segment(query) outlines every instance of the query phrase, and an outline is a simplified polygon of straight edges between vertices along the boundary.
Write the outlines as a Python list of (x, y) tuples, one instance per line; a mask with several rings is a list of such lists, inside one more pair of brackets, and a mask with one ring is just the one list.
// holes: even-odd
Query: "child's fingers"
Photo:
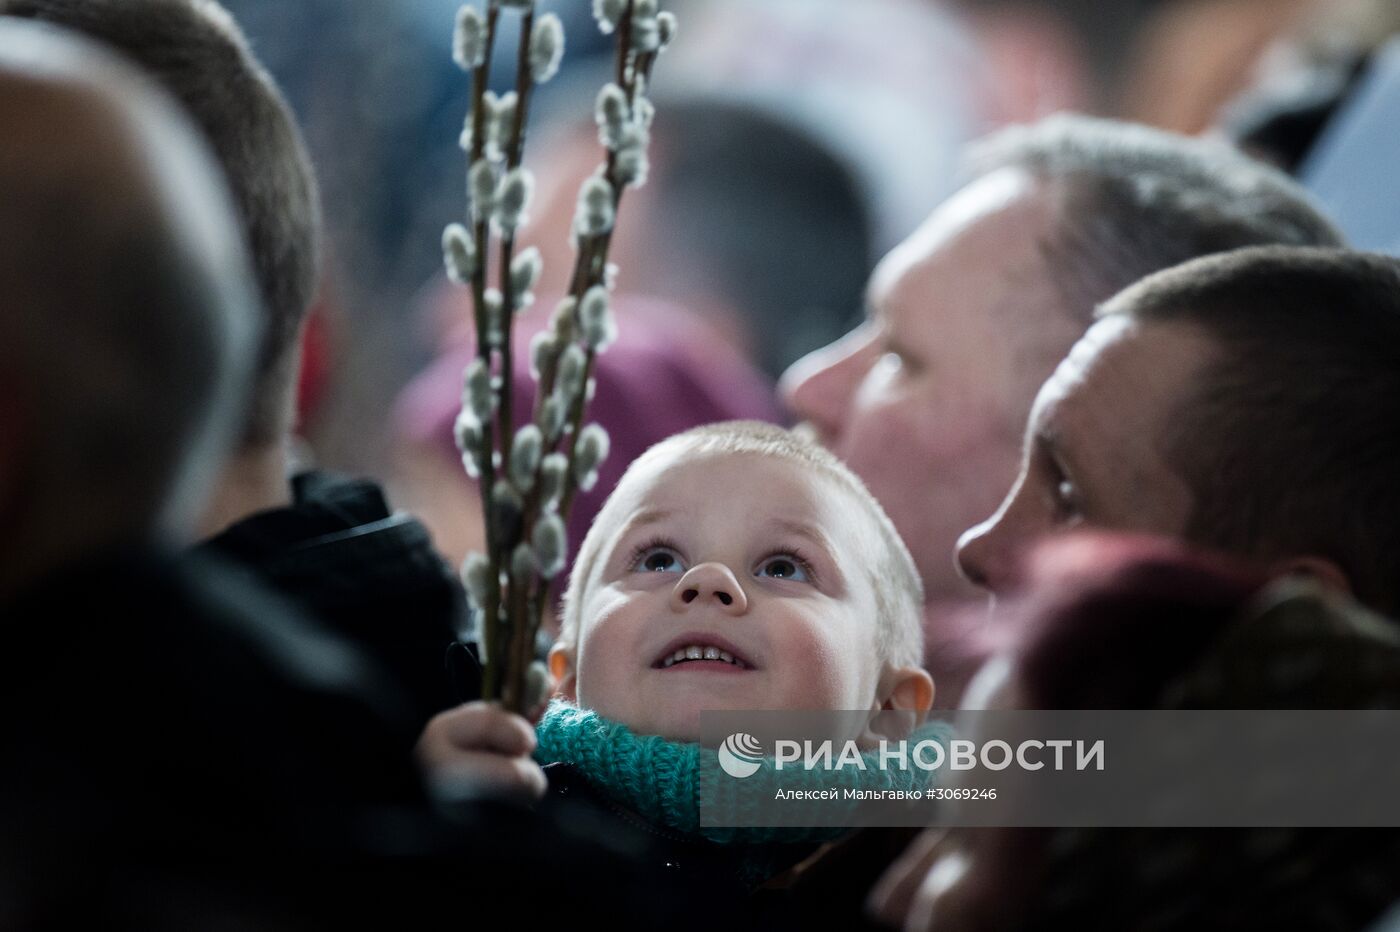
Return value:
[(541, 767), (529, 757), (511, 757), (489, 752), (460, 752), (457, 757), (433, 771), (433, 783), (453, 797), (468, 792), (490, 792), (539, 800), (547, 791), (547, 779)]
[(439, 714), (430, 721), (420, 742), (420, 754), (432, 763), (451, 758), (454, 753), (461, 751), (492, 751), (502, 755), (527, 756), (535, 750), (536, 739), (533, 729), (522, 717), (509, 713), (494, 705), (482, 702), (473, 702)]
[(547, 780), (540, 766), (529, 757), (536, 744), (533, 730), (525, 720), (490, 704), (476, 701), (439, 714), (431, 720), (418, 744), (419, 759), (439, 793), (448, 799), (485, 791), (535, 800), (543, 796), (547, 787)]
[(502, 754), (527, 755), (533, 752), (536, 746), (536, 738), (533, 728), (524, 718), (494, 705), (483, 703), (470, 703), (457, 709), (460, 714), (450, 718), (447, 725), (447, 736), (452, 743), (462, 748), (492, 750)]

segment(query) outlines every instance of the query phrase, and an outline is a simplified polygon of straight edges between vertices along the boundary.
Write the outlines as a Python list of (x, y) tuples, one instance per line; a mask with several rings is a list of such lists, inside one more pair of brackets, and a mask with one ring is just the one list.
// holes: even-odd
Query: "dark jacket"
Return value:
[(916, 828), (872, 828), (856, 831), (832, 843), (778, 843), (758, 845), (722, 845), (650, 823), (600, 791), (567, 763), (545, 765), (550, 791), (543, 808), (547, 811), (565, 804), (593, 812), (592, 818), (615, 838), (633, 841), (657, 874), (676, 878), (709, 891), (711, 896), (729, 901), (732, 913), (762, 929), (787, 928), (808, 930), (814, 926), (848, 929), (881, 928), (865, 911), (865, 901), (877, 881), (920, 831)]
[(382, 865), (403, 851), (429, 851), (435, 830), (417, 772), (402, 748), (418, 727), (386, 678), (352, 648), (328, 636), (239, 571), (210, 561), (135, 546), (88, 560), (42, 580), (0, 607), (7, 647), (0, 653), (0, 749), (0, 884), (6, 928), (95, 917), (121, 925), (235, 916), (256, 924), (356, 900), (339, 889), (355, 877), (388, 876)]
[(385, 668), (412, 704), (412, 713), (420, 724), (459, 701), (448, 676), (444, 658), (466, 620), (465, 594), (453, 573), (432, 546), (426, 527), (408, 515), (391, 512), (382, 492), (375, 484), (312, 472), (299, 475), (292, 481), (293, 503), (289, 507), (260, 512), (228, 528), (199, 548), (247, 567), (268, 587), (285, 596), (337, 634), (356, 644)]
[(556, 763), (544, 766), (551, 790), (543, 806), (547, 813), (564, 805), (587, 811), (600, 831), (637, 848), (655, 876), (675, 880), (704, 889), (718, 902), (725, 902), (730, 916), (759, 928), (809, 930), (813, 927), (855, 929), (880, 927), (865, 913), (865, 901), (874, 884), (917, 833), (918, 829), (865, 829), (832, 844), (778, 843), (759, 845), (722, 845), (652, 824), (605, 795), (568, 764)]
[(544, 767), (551, 788), (546, 806), (566, 801), (572, 804), (584, 804), (602, 814), (619, 836), (644, 838), (650, 856), (659, 870), (685, 876), (698, 882), (718, 895), (745, 897), (763, 882), (764, 877), (754, 878), (752, 870), (760, 867), (764, 875), (775, 874), (812, 853), (816, 844), (722, 845), (652, 824), (606, 796), (594, 787), (569, 764), (553, 763)]

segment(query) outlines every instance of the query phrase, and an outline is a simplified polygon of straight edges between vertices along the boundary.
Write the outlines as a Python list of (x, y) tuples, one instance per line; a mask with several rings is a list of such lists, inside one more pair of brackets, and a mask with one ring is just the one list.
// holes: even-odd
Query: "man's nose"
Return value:
[(958, 571), (967, 581), (980, 588), (996, 592), (992, 579), (1001, 577), (995, 569), (996, 561), (994, 544), (995, 518), (991, 518), (967, 530), (959, 537), (955, 552), (955, 561)]
[(1033, 535), (1033, 530), (1026, 526), (1026, 516), (1019, 500), (1018, 490), (1013, 490), (999, 510), (985, 521), (967, 530), (960, 536), (956, 548), (956, 564), (961, 575), (975, 585), (998, 595), (1003, 594), (1015, 587), (1019, 579), (1024, 548)]
[(851, 402), (859, 386), (878, 356), (878, 347), (873, 326), (867, 322), (835, 342), (812, 352), (793, 363), (779, 380), (779, 393), (790, 411), (800, 419), (811, 423), (817, 430), (821, 441), (828, 445), (841, 433), (846, 423)]
[(727, 566), (716, 561), (697, 565), (685, 573), (674, 587), (670, 601), (673, 611), (683, 611), (689, 608), (712, 605), (729, 615), (739, 616), (747, 612), (747, 598), (743, 588)]

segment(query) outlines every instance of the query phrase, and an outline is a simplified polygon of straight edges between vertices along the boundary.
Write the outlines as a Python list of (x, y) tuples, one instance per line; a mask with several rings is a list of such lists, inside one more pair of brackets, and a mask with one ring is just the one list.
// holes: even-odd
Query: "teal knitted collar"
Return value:
[[(726, 781), (727, 792), (709, 797), (735, 816), (728, 827), (701, 826), (700, 811), (703, 754), (713, 757), (716, 752), (699, 744), (673, 741), (659, 736), (638, 736), (625, 726), (560, 700), (553, 701), (536, 727), (538, 745), (534, 757), (542, 764), (566, 762), (601, 793), (655, 825), (722, 844), (761, 844), (775, 842), (819, 842), (839, 837), (850, 829), (843, 827), (731, 827), (743, 823), (742, 812), (773, 798), (773, 787), (803, 785), (813, 789), (827, 787), (870, 789), (928, 790), (937, 780), (933, 773), (916, 769), (905, 771), (868, 767), (863, 771), (844, 770), (836, 783), (830, 774), (789, 770), (777, 775), (772, 759), (765, 760), (757, 776), (743, 781), (744, 792), (738, 792), (739, 781)], [(936, 721), (919, 730), (918, 737), (945, 741), (949, 734), (948, 725)]]

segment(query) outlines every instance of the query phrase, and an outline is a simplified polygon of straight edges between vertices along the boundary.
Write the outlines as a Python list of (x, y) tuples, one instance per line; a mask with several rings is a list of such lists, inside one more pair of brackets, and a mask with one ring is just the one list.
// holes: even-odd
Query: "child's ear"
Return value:
[(861, 739), (873, 743), (882, 738), (900, 740), (925, 721), (934, 699), (935, 685), (931, 676), (924, 668), (889, 668), (881, 678), (880, 688), (871, 721)]
[(922, 722), (927, 712), (932, 708), (935, 692), (935, 684), (930, 674), (921, 667), (891, 669), (885, 673), (881, 683), (882, 709), (914, 712), (918, 721)]
[(557, 643), (551, 647), (548, 656), (548, 665), (551, 676), (555, 683), (554, 695), (576, 704), (576, 676), (571, 651), (563, 644)]

